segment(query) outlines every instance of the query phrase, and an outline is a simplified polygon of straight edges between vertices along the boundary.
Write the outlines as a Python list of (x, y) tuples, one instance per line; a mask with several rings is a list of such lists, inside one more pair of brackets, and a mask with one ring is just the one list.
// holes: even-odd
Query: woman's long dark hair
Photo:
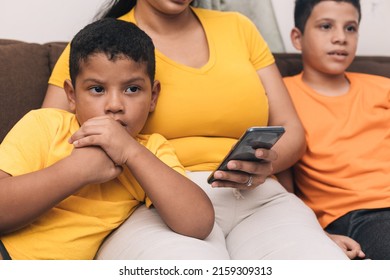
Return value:
[(106, 2), (95, 16), (95, 20), (96, 20), (104, 18), (117, 18), (121, 16), (126, 14), (128, 12), (136, 5), (137, 1), (138, 0), (112, 0)]
[[(138, 0), (111, 0), (104, 4), (100, 10), (95, 16), (94, 19), (96, 20), (104, 18), (117, 18), (124, 15), (130, 11), (136, 4)], [(195, 0), (190, 5), (194, 5)]]

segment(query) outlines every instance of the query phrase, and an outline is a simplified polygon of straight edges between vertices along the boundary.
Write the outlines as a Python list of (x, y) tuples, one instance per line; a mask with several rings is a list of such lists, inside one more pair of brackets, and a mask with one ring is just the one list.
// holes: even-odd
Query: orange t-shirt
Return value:
[(352, 210), (390, 207), (390, 79), (378, 76), (356, 73), (345, 73), (350, 82), (349, 92), (341, 96), (332, 97), (320, 95), (302, 82), (302, 74), (284, 79), (304, 127), (308, 148), (305, 154), (295, 167), (296, 182), (298, 189), (298, 194), (308, 206), (314, 210), (322, 226), (325, 227), (338, 218)]

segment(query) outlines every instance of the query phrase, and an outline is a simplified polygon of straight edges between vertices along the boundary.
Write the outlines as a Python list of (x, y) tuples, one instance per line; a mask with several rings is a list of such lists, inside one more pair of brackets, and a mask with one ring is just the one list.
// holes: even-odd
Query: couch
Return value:
[(20, 118), (29, 111), (40, 107), (43, 101), (47, 87), (47, 83), (48, 79), (57, 59), (66, 45), (66, 43), (52, 43), (42, 44), (28, 43), (19, 41), (0, 39), (0, 144), (7, 133)]
[[(0, 39), (0, 144), (7, 133), (20, 118), (30, 110), (40, 108), (47, 88), (47, 82), (51, 72), (59, 56), (67, 43), (65, 42), (53, 42), (42, 44), (30, 43), (12, 40)], [(390, 57), (371, 56), (361, 57), (356, 58), (353, 64), (351, 65), (350, 70), (381, 75), (390, 77)], [(282, 76), (288, 76), (296, 74), (302, 70), (302, 66), (299, 54), (275, 54), (276, 62), (281, 72)]]
[[(31, 109), (35, 109), (41, 106), (47, 87), (47, 81), (54, 66), (59, 56), (67, 43), (65, 42), (52, 42), (44, 44), (29, 43), (15, 40), (0, 39), (0, 143), (7, 133), (20, 118)], [(390, 57), (370, 56), (362, 57), (357, 57), (349, 70), (381, 75), (390, 77)], [(288, 76), (296, 74), (302, 70), (302, 66), (299, 54), (280, 54), (275, 54), (276, 62), (283, 76)]]

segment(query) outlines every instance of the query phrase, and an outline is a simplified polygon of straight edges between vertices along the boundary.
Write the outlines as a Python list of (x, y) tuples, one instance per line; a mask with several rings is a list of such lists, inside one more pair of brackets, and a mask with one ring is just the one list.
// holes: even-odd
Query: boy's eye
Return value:
[(346, 29), (348, 32), (356, 32), (357, 30), (358, 29), (354, 26), (347, 26)]
[(92, 86), (89, 90), (94, 94), (103, 94), (104, 92), (104, 88), (100, 86), (94, 86), (93, 88)]
[(140, 88), (136, 86), (130, 86), (126, 88), (125, 92), (128, 94), (136, 93), (136, 92), (140, 90)]
[(327, 24), (323, 24), (319, 27), (322, 29), (327, 30), (331, 29), (331, 24), (325, 23)]

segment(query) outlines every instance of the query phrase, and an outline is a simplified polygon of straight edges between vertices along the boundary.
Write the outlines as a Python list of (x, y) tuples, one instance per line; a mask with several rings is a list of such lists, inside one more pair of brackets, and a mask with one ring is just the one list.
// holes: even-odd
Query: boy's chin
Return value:
[(341, 69), (343, 70), (339, 70), (329, 71), (325, 73), (330, 76), (335, 76), (344, 75), (346, 71), (346, 68)]
[(337, 65), (332, 65), (325, 67), (321, 69), (317, 69), (320, 71), (318, 72), (323, 72), (323, 73), (331, 76), (344, 75), (344, 74), (349, 66), (351, 64), (342, 64), (344, 65), (339, 64)]

